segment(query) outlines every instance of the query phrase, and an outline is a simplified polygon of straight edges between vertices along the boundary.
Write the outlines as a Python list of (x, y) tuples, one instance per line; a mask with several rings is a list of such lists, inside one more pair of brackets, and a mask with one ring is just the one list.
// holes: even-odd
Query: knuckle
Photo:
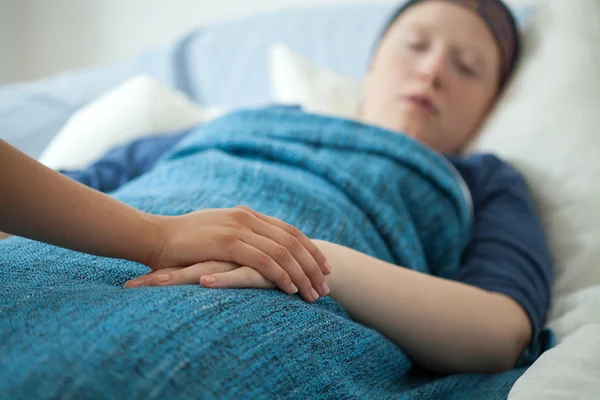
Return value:
[(225, 273), (225, 274), (220, 275), (218, 279), (220, 280), (220, 283), (226, 286), (232, 283), (232, 280), (230, 274)]
[(316, 279), (320, 279), (323, 275), (322, 271), (321, 270), (318, 266), (312, 264), (308, 266), (303, 268), (303, 269), (308, 277), (311, 277)]
[(246, 223), (251, 219), (252, 215), (251, 211), (248, 207), (244, 206), (237, 206), (232, 212), (232, 217), (235, 222), (243, 224)]
[(275, 249), (275, 252), (279, 260), (288, 260), (291, 256), (291, 254), (289, 250), (283, 246), (281, 245), (277, 245)]
[(247, 213), (251, 213), (252, 211), (253, 210), (249, 207), (245, 205), (241, 205), (236, 207), (236, 209), (238, 209)]
[(206, 266), (209, 273), (210, 274), (214, 274), (219, 272), (219, 263), (216, 261), (208, 261), (207, 263), (206, 261)]
[(218, 233), (216, 238), (219, 243), (222, 244), (226, 245), (230, 245), (234, 243), (239, 239), (234, 231), (225, 231), (225, 232)]
[(249, 282), (251, 282), (254, 280), (255, 276), (255, 272), (253, 269), (244, 267), (242, 269), (245, 279)]
[(271, 263), (271, 259), (267, 254), (263, 253), (261, 253), (258, 258), (258, 262), (261, 266), (265, 267), (270, 265)]
[(284, 270), (280, 270), (279, 274), (278, 275), (278, 279), (277, 283), (280, 285), (281, 285), (289, 286), (289, 280), (288, 275)]
[(302, 246), (300, 242), (295, 236), (291, 235), (290, 234), (289, 241), (289, 245), (292, 250), (299, 250)]
[(295, 226), (288, 223), (285, 223), (285, 231), (293, 237), (296, 238), (298, 238), (302, 236), (302, 232), (296, 227)]

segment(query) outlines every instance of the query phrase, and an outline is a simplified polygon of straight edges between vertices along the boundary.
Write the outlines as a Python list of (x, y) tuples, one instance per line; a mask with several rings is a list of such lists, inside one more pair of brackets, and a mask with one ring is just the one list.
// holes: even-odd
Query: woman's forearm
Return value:
[(385, 335), (422, 366), (441, 373), (479, 372), (492, 373), (512, 368), (517, 358), (530, 340), (530, 324), (525, 313), (517, 303), (505, 296), (488, 292), (463, 284), (423, 274), (384, 262), (348, 248), (320, 241), (319, 245), (332, 265), (332, 272), (328, 279), (332, 297), (341, 304), (353, 318)]
[(0, 231), (45, 242), (75, 250), (108, 257), (122, 258), (144, 263), (152, 256), (158, 233), (158, 229), (152, 217), (74, 181), (38, 163), (0, 140)]

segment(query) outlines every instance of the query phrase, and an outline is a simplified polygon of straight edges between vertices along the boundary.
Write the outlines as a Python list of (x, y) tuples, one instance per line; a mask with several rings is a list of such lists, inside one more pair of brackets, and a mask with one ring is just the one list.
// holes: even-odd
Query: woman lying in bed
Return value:
[[(473, 372), (497, 372), (511, 369), (529, 346), (537, 347), (550, 303), (551, 263), (543, 232), (525, 183), (515, 170), (492, 155), (459, 156), (494, 105), (512, 72), (519, 54), (519, 42), (514, 20), (507, 8), (497, 0), (455, 1), (422, 0), (409, 2), (391, 20), (376, 49), (366, 76), (361, 120), (363, 124), (406, 135), (439, 154), (443, 154), (468, 190), (465, 201), (471, 208), (470, 240), (461, 255), (459, 271), (451, 276), (423, 273), (368, 254), (360, 248), (324, 240), (314, 240), (331, 264), (332, 272), (325, 277), (328, 287), (322, 290), (342, 305), (352, 318), (386, 336), (421, 365), (442, 373)], [(150, 171), (159, 159), (188, 136), (187, 132), (180, 135), (140, 140), (113, 151), (86, 170), (65, 172), (70, 177), (105, 192), (110, 192)], [(200, 284), (206, 288), (276, 288), (255, 269), (228, 263), (209, 262), (185, 267), (155, 271), (126, 282), (126, 288)], [(277, 187), (272, 195), (279, 196)]]

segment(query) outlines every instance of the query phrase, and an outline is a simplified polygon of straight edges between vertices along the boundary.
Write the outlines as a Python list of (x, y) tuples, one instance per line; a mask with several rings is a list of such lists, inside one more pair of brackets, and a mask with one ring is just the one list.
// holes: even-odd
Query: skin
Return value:
[[(411, 7), (395, 22), (379, 46), (365, 80), (362, 121), (408, 135), (441, 153), (457, 153), (475, 134), (498, 94), (500, 63), (499, 51), (492, 35), (482, 19), (462, 6), (438, 1), (429, 1)], [(384, 334), (421, 365), (439, 373), (480, 372), (495, 373), (511, 369), (531, 338), (532, 332), (529, 320), (521, 306), (509, 297), (460, 283), (423, 274), (385, 262), (336, 244), (313, 240), (332, 264), (332, 272), (325, 279), (331, 289), (330, 296), (340, 303), (354, 319)], [(275, 288), (272, 283), (253, 269), (233, 263), (207, 262), (184, 268), (165, 269), (159, 273), (168, 280), (159, 281), (157, 272), (136, 279), (136, 285), (156, 286), (199, 283), (206, 288)], [(435, 108), (425, 107), (406, 98), (414, 95), (427, 97)]]
[[(458, 152), (475, 134), (497, 97), (500, 78), (500, 52), (491, 32), (479, 16), (458, 5), (435, 1), (430, 1), (408, 8), (390, 28), (378, 47), (365, 80), (363, 105), (361, 119), (365, 122), (408, 135), (441, 153), (449, 154)], [(427, 98), (434, 106), (434, 110), (426, 110), (410, 101), (411, 95)]]
[(287, 293), (299, 293), (308, 301), (316, 300), (319, 294), (326, 295), (330, 291), (324, 283), (323, 275), (329, 273), (329, 267), (322, 252), (298, 229), (280, 220), (260, 214), (245, 206), (226, 209), (203, 210), (180, 216), (168, 217), (148, 214), (133, 208), (111, 197), (80, 184), (44, 166), (0, 140), (0, 228), (9, 233), (82, 252), (108, 257), (126, 259), (144, 264), (155, 270), (171, 267), (188, 266), (196, 262), (211, 260), (233, 261), (239, 264), (250, 265)]

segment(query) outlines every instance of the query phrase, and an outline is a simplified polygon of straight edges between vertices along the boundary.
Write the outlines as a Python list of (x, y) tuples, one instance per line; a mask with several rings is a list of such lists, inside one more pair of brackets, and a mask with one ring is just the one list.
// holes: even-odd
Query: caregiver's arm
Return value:
[[(100, 158), (81, 170), (60, 170), (62, 174), (84, 185), (105, 193), (116, 190), (121, 186), (147, 172), (151, 169), (159, 158), (185, 136), (190, 131), (185, 131), (181, 133), (159, 136), (145, 137), (111, 149)], [(0, 240), (10, 236), (0, 232)]]
[(331, 293), (356, 319), (387, 335), (420, 363), (432, 369), (443, 372), (476, 371), (501, 371), (512, 367), (526, 345), (532, 341), (538, 342), (550, 304), (552, 277), (552, 263), (543, 230), (524, 180), (516, 171), (493, 156), (474, 156), (457, 165), (471, 188), (474, 207), (474, 219), (471, 242), (464, 255), (460, 272), (451, 280), (440, 279), (395, 266), (343, 247), (325, 243), (318, 244), (332, 263), (333, 271), (329, 278)]
[(95, 255), (125, 259), (142, 263), (154, 269), (191, 264), (208, 260), (234, 261), (257, 269), (289, 294), (299, 290), (291, 284), (295, 282), (306, 299), (312, 298), (312, 285), (320, 291), (323, 281), (323, 272), (327, 273), (324, 256), (309, 239), (296, 229), (283, 222), (260, 214), (246, 208), (238, 208), (231, 210), (204, 210), (182, 216), (165, 217), (148, 214), (133, 208), (113, 198), (76, 182), (46, 167), (0, 139), (0, 230), (9, 233)]
[(51, 170), (0, 140), (0, 230), (16, 235), (89, 253), (147, 263), (152, 253), (158, 233), (158, 226), (152, 219), (128, 206), (98, 192), (85, 187)]

